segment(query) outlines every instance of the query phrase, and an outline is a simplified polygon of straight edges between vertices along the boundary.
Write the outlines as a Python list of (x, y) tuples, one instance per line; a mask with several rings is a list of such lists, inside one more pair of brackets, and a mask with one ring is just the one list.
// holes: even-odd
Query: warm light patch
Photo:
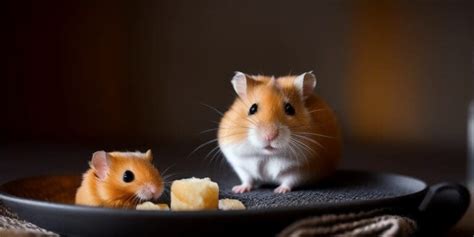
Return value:
[(390, 141), (417, 140), (423, 136), (422, 131), (423, 121), (420, 106), (421, 87), (417, 82), (417, 69), (410, 66), (415, 64), (413, 57), (407, 57), (406, 51), (413, 45), (406, 36), (408, 34), (399, 19), (403, 16), (404, 12), (396, 6), (396, 2), (370, 3), (360, 2), (355, 7), (353, 20), (354, 24), (352, 43), (352, 60), (346, 91), (348, 98), (348, 112), (350, 127), (355, 136), (367, 141)]

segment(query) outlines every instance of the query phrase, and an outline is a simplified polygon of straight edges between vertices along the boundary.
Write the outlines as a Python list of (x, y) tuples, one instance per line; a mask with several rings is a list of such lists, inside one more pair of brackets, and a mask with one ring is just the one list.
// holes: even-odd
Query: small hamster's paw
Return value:
[(240, 185), (234, 186), (232, 189), (233, 192), (236, 193), (242, 193), (249, 192), (251, 189), (252, 188), (251, 185), (247, 184), (242, 184)]
[(280, 186), (275, 189), (274, 188), (274, 193), (286, 193), (291, 191), (291, 188), (287, 186), (283, 185), (280, 185)]

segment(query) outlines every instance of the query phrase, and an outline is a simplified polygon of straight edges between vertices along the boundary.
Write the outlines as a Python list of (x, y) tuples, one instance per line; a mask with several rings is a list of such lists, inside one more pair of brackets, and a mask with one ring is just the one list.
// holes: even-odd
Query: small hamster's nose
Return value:
[(148, 185), (148, 190), (151, 194), (153, 199), (158, 199), (161, 195), (163, 191), (163, 189), (161, 189), (161, 188), (154, 185), (150, 185), (152, 184)]
[(265, 133), (264, 138), (267, 141), (272, 141), (278, 137), (279, 133), (278, 129), (274, 129), (274, 130), (269, 131)]
[(148, 188), (151, 193), (154, 194), (157, 192), (157, 188), (156, 190), (155, 186), (151, 185), (149, 185)]

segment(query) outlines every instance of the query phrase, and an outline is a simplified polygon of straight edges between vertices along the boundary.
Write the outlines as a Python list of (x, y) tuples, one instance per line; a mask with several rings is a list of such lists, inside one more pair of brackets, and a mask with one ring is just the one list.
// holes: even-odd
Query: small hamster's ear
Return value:
[(146, 152), (145, 156), (146, 160), (150, 161), (151, 163), (153, 160), (153, 156), (151, 150), (152, 149), (148, 149)]
[(104, 151), (98, 151), (93, 154), (93, 156), (90, 165), (95, 171), (95, 172), (99, 179), (103, 180), (106, 178), (109, 168), (109, 159), (107, 153)]
[(237, 71), (236, 71), (234, 76), (231, 81), (231, 82), (236, 93), (243, 99), (247, 98), (247, 93), (248, 89), (254, 86), (257, 82), (258, 81), (256, 81), (245, 74), (241, 72)]
[(313, 91), (316, 86), (317, 83), (315, 75), (310, 71), (297, 76), (294, 82), (295, 87), (299, 90), (303, 98), (306, 99)]

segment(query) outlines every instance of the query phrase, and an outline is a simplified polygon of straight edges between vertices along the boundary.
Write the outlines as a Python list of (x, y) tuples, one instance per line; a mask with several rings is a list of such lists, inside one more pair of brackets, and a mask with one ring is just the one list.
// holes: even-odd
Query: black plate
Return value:
[(54, 176), (32, 177), (13, 181), (3, 184), (0, 188), (0, 197), (4, 204), (23, 218), (49, 230), (70, 236), (83, 235), (87, 236), (182, 235), (193, 233), (218, 235), (222, 234), (231, 235), (254, 234), (258, 231), (268, 235), (277, 233), (297, 219), (320, 214), (367, 210), (377, 208), (387, 208), (400, 214), (404, 214), (416, 219), (421, 227), (428, 225), (438, 227), (437, 231), (449, 228), (461, 218), (469, 204), (469, 193), (464, 187), (456, 184), (445, 183), (428, 187), (424, 182), (414, 178), (392, 174), (382, 174), (359, 171), (338, 171), (333, 177), (314, 187), (309, 187), (286, 194), (274, 194), (271, 188), (264, 188), (245, 194), (233, 194), (222, 180), (221, 198), (239, 198), (249, 209), (241, 211), (209, 211), (179, 212), (143, 211), (89, 207), (72, 205), (74, 194), (80, 182), (80, 176)]

